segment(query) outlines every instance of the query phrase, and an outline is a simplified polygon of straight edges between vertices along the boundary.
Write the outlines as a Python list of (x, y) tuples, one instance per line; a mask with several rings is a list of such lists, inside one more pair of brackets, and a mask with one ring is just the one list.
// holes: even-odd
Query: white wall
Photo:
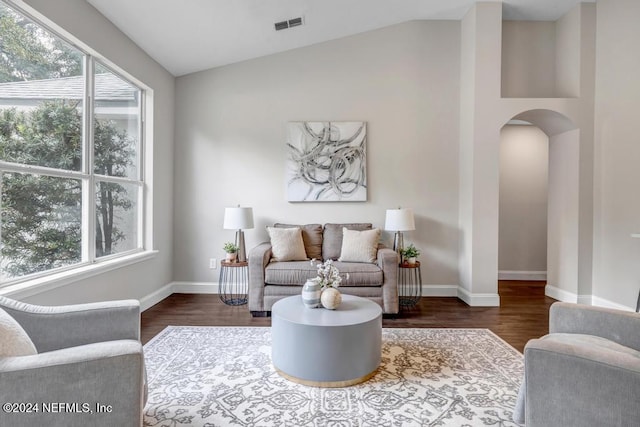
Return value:
[[(457, 222), (458, 202), (458, 120), (460, 23), (451, 21), (414, 21), (379, 30), (177, 78), (176, 86), (175, 209), (175, 280), (179, 282), (216, 282), (218, 270), (208, 270), (209, 257), (222, 258), (222, 243), (233, 239), (234, 231), (222, 229), (224, 207), (239, 204), (253, 207), (256, 227), (245, 232), (248, 248), (268, 238), (264, 226), (279, 221), (293, 223), (367, 221), (382, 228), (386, 209), (400, 206), (413, 208), (416, 216), (416, 231), (405, 233), (405, 243), (414, 242), (421, 251), (423, 283), (457, 286), (458, 234)], [(367, 159), (368, 173), (368, 201), (360, 203), (287, 203), (285, 192), (285, 127), (287, 122), (302, 120), (362, 120), (368, 123)], [(385, 232), (384, 239), (391, 245), (391, 234)]]
[(501, 121), (496, 106), (500, 98), (502, 4), (495, 2), (475, 4), (467, 13), (462, 22), (462, 48), (461, 52), (463, 67), (462, 76), (472, 76), (472, 83), (461, 81), (461, 106), (460, 135), (461, 164), (459, 225), (461, 230), (460, 285), (458, 296), (471, 305), (500, 305), (497, 290), (498, 252), (499, 131), (508, 120)]
[[(467, 14), (462, 22), (463, 36), (462, 45), (470, 44), (474, 47), (470, 53), (463, 50), (463, 55), (471, 55), (469, 63), (474, 66), (474, 87), (467, 89), (474, 91), (471, 97), (464, 97), (465, 87), (463, 83), (461, 106), (461, 153), (461, 161), (467, 160), (461, 171), (460, 211), (461, 245), (460, 267), (461, 287), (459, 296), (471, 305), (495, 305), (500, 302), (497, 293), (498, 248), (499, 164), (500, 130), (510, 119), (519, 118), (529, 121), (544, 130), (547, 135), (554, 135), (559, 132), (550, 125), (560, 122), (570, 122), (572, 126), (563, 130), (580, 129), (579, 176), (578, 188), (580, 208), (574, 221), (579, 225), (578, 242), (579, 275), (587, 290), (591, 287), (590, 279), (581, 274), (591, 266), (591, 252), (583, 250), (589, 246), (592, 237), (593, 143), (593, 71), (595, 64), (590, 53), (593, 49), (595, 25), (594, 5), (582, 3), (575, 5), (577, 21), (573, 26), (580, 43), (580, 65), (576, 71), (580, 75), (574, 76), (581, 85), (580, 96), (571, 98), (515, 98), (501, 96), (502, 21), (501, 4), (493, 2), (478, 2)], [(472, 111), (467, 113), (470, 100), (474, 103)], [(547, 130), (535, 118), (551, 126)]]
[[(561, 97), (575, 97), (580, 96), (580, 82), (581, 72), (580, 68), (581, 58), (581, 29), (580, 27), (583, 10), (579, 7), (575, 7), (564, 16), (556, 21), (555, 26), (555, 78), (556, 76), (554, 95)], [(593, 51), (593, 46), (589, 46), (588, 49)], [(592, 81), (588, 77), (586, 80)]]
[(523, 278), (543, 276), (547, 268), (547, 205), (549, 150), (549, 138), (538, 128), (533, 126), (507, 125), (501, 130), (500, 155), (499, 234), (499, 259), (498, 264), (500, 272), (510, 272), (512, 277), (517, 277), (516, 272)]
[[(500, 82), (500, 32), (500, 13), (492, 2), (475, 6), (465, 27), (459, 22), (413, 22), (184, 77), (177, 79), (175, 153), (173, 146), (174, 79), (83, 0), (27, 0), (29, 4), (154, 89), (156, 118), (153, 157), (154, 184), (153, 197), (155, 247), (160, 252), (156, 258), (30, 298), (41, 303), (63, 303), (148, 295), (172, 280), (214, 282), (217, 271), (207, 270), (208, 257), (222, 257), (222, 242), (233, 239), (233, 232), (221, 229), (223, 207), (238, 204), (254, 206), (257, 228), (246, 232), (249, 247), (267, 237), (262, 227), (274, 221), (336, 221), (367, 220), (382, 226), (385, 209), (401, 205), (416, 209), (418, 230), (405, 236), (423, 249), (424, 283), (457, 284), (468, 287), (468, 292), (491, 292), (498, 250), (497, 181), (493, 184), (499, 150), (498, 130), (511, 118), (526, 110), (560, 111), (580, 129), (578, 224), (578, 285), (589, 282), (577, 295), (593, 294), (593, 302), (632, 307), (640, 286), (640, 240), (628, 236), (640, 230), (640, 200), (635, 196), (640, 178), (637, 118), (640, 107), (640, 54), (634, 45), (640, 33), (635, 17), (640, 16), (640, 3), (634, 0), (599, 0), (596, 6), (581, 4), (571, 14), (570, 23), (556, 25), (556, 46), (581, 44), (567, 64), (555, 64), (559, 82), (566, 82), (567, 91), (556, 94), (572, 98), (542, 99), (502, 99), (492, 92), (496, 76)], [(367, 203), (291, 204), (284, 202), (284, 124), (291, 120), (366, 120), (369, 125), (368, 165), (370, 189)], [(482, 144), (479, 154), (472, 150), (460, 154), (458, 140)], [(482, 96), (460, 97), (460, 92), (481, 90), (475, 83), (491, 82)], [(477, 60), (489, 64), (489, 74), (465, 67)], [(597, 37), (597, 75), (594, 82), (592, 38)], [(597, 8), (597, 35), (591, 24), (593, 9)], [(479, 120), (487, 125), (476, 132), (473, 123)], [(172, 225), (177, 239), (172, 246)], [(593, 132), (595, 87), (595, 138)], [(465, 31), (474, 35), (467, 41)], [(177, 194), (173, 203), (173, 183)]]
[(593, 291), (596, 303), (603, 299), (634, 309), (640, 286), (640, 239), (632, 239), (629, 234), (640, 232), (640, 200), (638, 187), (640, 182), (640, 127), (640, 51), (637, 47), (637, 42), (640, 38), (640, 27), (637, 20), (640, 15), (640, 2), (633, 0), (597, 0), (597, 54), (595, 144), (595, 209)]
[(174, 99), (174, 78), (140, 49), (113, 25), (84, 0), (26, 0), (27, 8), (31, 7), (87, 45), (153, 89), (154, 98), (151, 107), (154, 113), (153, 144), (149, 152), (151, 160), (147, 174), (153, 174), (153, 187), (148, 187), (152, 200), (150, 207), (153, 217), (153, 247), (159, 253), (152, 259), (85, 279), (27, 298), (31, 302), (45, 304), (61, 304), (127, 298), (144, 298), (172, 281), (172, 247), (173, 167)]
[(552, 97), (556, 96), (555, 84), (556, 80), (556, 30), (554, 22), (540, 21), (502, 21), (502, 60), (501, 93), (503, 97), (514, 97), (518, 98), (535, 97)]
[(580, 146), (579, 133), (576, 129), (550, 137), (549, 143), (548, 242), (547, 285), (548, 293), (558, 299), (577, 303), (578, 287), (578, 242), (579, 224), (577, 220), (579, 213), (579, 179), (579, 154)]

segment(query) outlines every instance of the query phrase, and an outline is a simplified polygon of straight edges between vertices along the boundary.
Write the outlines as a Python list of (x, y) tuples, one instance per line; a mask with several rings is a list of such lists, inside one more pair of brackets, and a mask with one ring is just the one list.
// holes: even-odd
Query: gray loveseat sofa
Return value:
[[(285, 297), (300, 294), (303, 285), (307, 279), (315, 277), (317, 273), (316, 267), (309, 261), (272, 261), (271, 245), (269, 241), (258, 245), (251, 250), (248, 257), (249, 275), (248, 307), (253, 316), (268, 316), (274, 303)], [(334, 264), (342, 275), (348, 273), (348, 278), (344, 278), (339, 290), (341, 293), (365, 297), (379, 304), (385, 314), (396, 314), (399, 310), (397, 279), (398, 257), (395, 251), (380, 245), (377, 252), (376, 263), (348, 262), (335, 261)], [(301, 227), (307, 258), (320, 261), (330, 259), (336, 260), (340, 257), (343, 227), (352, 230), (365, 230), (373, 228), (371, 223), (351, 223), (347, 224), (317, 224), (297, 225), (275, 224), (275, 227)]]

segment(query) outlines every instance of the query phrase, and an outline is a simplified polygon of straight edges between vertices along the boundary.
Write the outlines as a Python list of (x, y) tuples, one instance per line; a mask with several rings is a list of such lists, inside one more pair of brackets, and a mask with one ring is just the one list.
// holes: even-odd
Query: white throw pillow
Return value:
[(308, 259), (305, 251), (301, 228), (297, 227), (293, 228), (283, 228), (267, 227), (268, 235), (269, 233), (272, 249), (272, 259), (276, 261), (291, 261), (306, 260)]
[(13, 357), (31, 355), (37, 354), (37, 351), (32, 341), (22, 327), (4, 310), (0, 307), (0, 357)]
[(338, 261), (353, 262), (375, 262), (377, 258), (377, 251), (381, 230), (377, 228), (369, 230), (360, 231), (343, 228), (343, 237), (340, 257)]

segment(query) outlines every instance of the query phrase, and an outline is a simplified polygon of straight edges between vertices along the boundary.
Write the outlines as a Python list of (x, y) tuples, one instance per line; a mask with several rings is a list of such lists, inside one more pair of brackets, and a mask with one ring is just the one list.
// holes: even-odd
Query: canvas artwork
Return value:
[(366, 156), (366, 122), (289, 122), (287, 130), (287, 197), (290, 202), (360, 201), (367, 201)]

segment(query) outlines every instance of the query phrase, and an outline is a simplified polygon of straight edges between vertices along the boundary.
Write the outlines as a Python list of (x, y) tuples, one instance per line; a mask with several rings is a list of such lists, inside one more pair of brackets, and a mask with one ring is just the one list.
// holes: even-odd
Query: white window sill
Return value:
[(148, 260), (154, 258), (158, 252), (157, 250), (140, 252), (127, 256), (119, 257), (89, 265), (85, 265), (74, 268), (31, 280), (0, 288), (0, 295), (3, 296), (19, 298), (25, 298), (82, 280), (120, 268)]

